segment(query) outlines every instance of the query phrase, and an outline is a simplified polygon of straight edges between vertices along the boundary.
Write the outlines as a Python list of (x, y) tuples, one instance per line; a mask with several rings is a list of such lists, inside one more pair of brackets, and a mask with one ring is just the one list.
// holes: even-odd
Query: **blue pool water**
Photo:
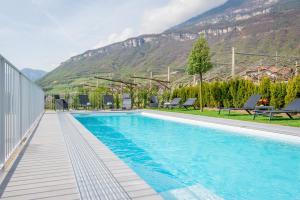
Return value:
[(266, 139), (247, 136), (215, 129), (170, 121), (147, 117), (137, 113), (133, 114), (125, 113), (113, 114), (75, 114), (74, 117), (79, 121), (93, 134), (131, 167), (141, 177), (158, 192), (162, 193), (196, 185), (200, 185), (222, 198), (230, 200), (290, 200), (300, 199), (300, 146)]

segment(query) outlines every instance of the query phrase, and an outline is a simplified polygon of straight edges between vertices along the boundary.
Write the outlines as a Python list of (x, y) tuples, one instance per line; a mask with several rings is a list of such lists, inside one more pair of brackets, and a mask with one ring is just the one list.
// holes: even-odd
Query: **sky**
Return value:
[(112, 43), (120, 41), (143, 34), (159, 33), (173, 26), (183, 22), (214, 7), (222, 4), (227, 0), (116, 0), (10, 0), (1, 2), (0, 11), (0, 54), (20, 69), (27, 67), (49, 71), (59, 66), (60, 63), (65, 61), (71, 57), (82, 53), (88, 50), (99, 48)]

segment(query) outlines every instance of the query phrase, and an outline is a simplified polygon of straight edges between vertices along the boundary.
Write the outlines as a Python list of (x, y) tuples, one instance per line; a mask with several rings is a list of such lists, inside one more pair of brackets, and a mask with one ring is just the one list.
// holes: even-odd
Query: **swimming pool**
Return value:
[(276, 141), (264, 138), (238, 134), (232, 131), (225, 130), (155, 118), (138, 113), (106, 113), (104, 114), (74, 114), (74, 117), (102, 142), (106, 145), (118, 156), (130, 166), (133, 170), (166, 199), (206, 199), (246, 199), (264, 199), (300, 199), (300, 145)]

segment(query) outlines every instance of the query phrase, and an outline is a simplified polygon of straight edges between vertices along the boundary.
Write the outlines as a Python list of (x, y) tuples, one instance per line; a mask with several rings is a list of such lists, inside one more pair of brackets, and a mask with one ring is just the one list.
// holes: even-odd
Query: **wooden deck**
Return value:
[(75, 177), (64, 140), (58, 119), (56, 114), (45, 114), (38, 127), (30, 143), (22, 154), (20, 155), (12, 169), (8, 173), (1, 187), (0, 192), (1, 199), (21, 200), (38, 199), (81, 199), (78, 191)]
[(89, 199), (120, 200), (135, 199), (160, 200), (162, 199), (153, 189), (105, 146), (91, 134), (68, 113), (46, 113), (43, 117), (36, 131), (28, 145), (23, 150), (7, 173), (5, 178), (0, 187), (0, 199), (11, 200), (48, 199)]

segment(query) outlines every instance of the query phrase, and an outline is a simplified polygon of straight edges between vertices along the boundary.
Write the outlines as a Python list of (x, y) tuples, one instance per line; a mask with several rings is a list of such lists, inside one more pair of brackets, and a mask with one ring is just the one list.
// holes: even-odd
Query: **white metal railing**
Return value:
[(26, 77), (15, 67), (8, 61), (4, 57), (0, 55), (0, 170), (24, 138), (34, 129), (44, 112), (44, 93), (42, 89)]

